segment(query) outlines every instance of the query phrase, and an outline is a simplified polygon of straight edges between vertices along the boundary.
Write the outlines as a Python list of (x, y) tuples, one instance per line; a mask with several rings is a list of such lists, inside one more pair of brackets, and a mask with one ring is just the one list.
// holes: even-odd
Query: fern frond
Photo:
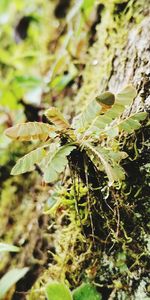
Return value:
[(78, 115), (74, 117), (72, 124), (72, 127), (80, 133), (84, 132), (92, 121), (100, 114), (101, 108), (99, 104), (95, 101), (93, 101), (89, 103), (83, 112)]
[(88, 104), (86, 108), (77, 116), (73, 119), (72, 126), (75, 129), (79, 131), (77, 132), (84, 132), (89, 126), (93, 121), (93, 120), (101, 114), (103, 114), (103, 113), (111, 108), (115, 101), (115, 95), (110, 92), (107, 92), (103, 93), (98, 96)]
[[(80, 115), (75, 118), (73, 126), (81, 132), (85, 132), (84, 135), (85, 136), (89, 135), (95, 132), (98, 132), (103, 129), (115, 120), (115, 119), (120, 117), (126, 108), (127, 106), (131, 105), (136, 95), (136, 90), (132, 85), (128, 85), (130, 86), (125, 87), (122, 91), (114, 96), (111, 92), (106, 92), (102, 94), (90, 103), (85, 110)], [(98, 103), (102, 105), (98, 106)]]
[(106, 134), (112, 137), (114, 137), (118, 135), (121, 130), (123, 130), (128, 133), (130, 133), (140, 128), (141, 124), (140, 125), (140, 121), (142, 121), (146, 118), (147, 114), (148, 113), (142, 112), (138, 112), (131, 115), (123, 119), (121, 117), (127, 106), (131, 105), (136, 95), (136, 90), (131, 86), (127, 86), (123, 91), (116, 95), (116, 100), (112, 108), (108, 111), (102, 116), (100, 116), (96, 117), (85, 133), (85, 137), (93, 134), (97, 137), (98, 137), (102, 134)]
[(117, 94), (116, 95), (116, 101), (117, 101), (125, 107), (131, 105), (137, 94), (137, 92), (135, 88), (130, 84), (131, 85), (128, 85), (122, 90)]
[(137, 112), (139, 113), (135, 113), (129, 116), (124, 119), (119, 119), (111, 126), (106, 127), (104, 131), (100, 131), (100, 134), (106, 134), (111, 137), (114, 137), (118, 135), (119, 133), (119, 132), (123, 131), (126, 133), (130, 133), (134, 132), (134, 131), (139, 129), (141, 126), (140, 122), (146, 119), (147, 115), (147, 113), (145, 112)]
[(69, 145), (69, 144), (61, 147), (53, 152), (49, 151), (43, 161), (39, 165), (41, 168), (44, 174), (44, 181), (47, 182), (52, 182), (58, 179), (58, 175), (63, 171), (68, 162), (67, 160), (67, 156), (76, 148), (74, 145)]
[(24, 156), (18, 160), (16, 164), (13, 168), (11, 172), (11, 175), (17, 175), (32, 171), (35, 169), (35, 164), (41, 163), (40, 162), (46, 154), (46, 151), (45, 151), (43, 146), (32, 151)]
[(18, 124), (5, 130), (5, 134), (12, 139), (15, 139), (21, 141), (30, 141), (38, 139), (39, 140), (45, 140), (52, 134), (50, 133), (54, 133), (55, 131), (54, 127), (48, 124), (47, 124), (40, 122), (27, 122), (29, 123), (24, 123)]
[(52, 107), (46, 111), (45, 114), (45, 115), (48, 119), (49, 120), (60, 130), (68, 129), (70, 126), (70, 124), (68, 122), (63, 116), (57, 108), (53, 107)]
[(127, 155), (124, 154), (126, 153), (121, 153), (120, 151), (120, 154), (113, 158), (113, 151), (111, 151), (112, 153), (112, 155), (109, 154), (105, 152), (103, 148), (93, 146), (91, 143), (85, 142), (82, 144), (86, 151), (89, 155), (91, 159), (100, 171), (104, 170), (108, 178), (109, 182), (109, 186), (111, 186), (116, 182), (124, 180), (125, 176), (125, 172), (121, 166), (119, 164), (120, 160), (124, 159)]

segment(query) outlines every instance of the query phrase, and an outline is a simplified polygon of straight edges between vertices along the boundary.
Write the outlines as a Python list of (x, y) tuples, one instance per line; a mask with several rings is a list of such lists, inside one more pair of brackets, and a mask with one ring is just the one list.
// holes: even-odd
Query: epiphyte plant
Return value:
[(59, 174), (63, 172), (69, 161), (70, 163), (74, 153), (78, 152), (82, 157), (86, 156), (86, 162), (88, 160), (93, 163), (96, 169), (105, 173), (108, 179), (108, 185), (111, 186), (118, 182), (122, 181), (125, 177), (125, 171), (119, 163), (128, 156), (121, 148), (119, 142), (120, 132), (124, 135), (129, 134), (140, 128), (140, 121), (143, 121), (147, 116), (146, 112), (137, 111), (128, 115), (125, 112), (132, 104), (137, 94), (136, 89), (131, 85), (127, 85), (122, 91), (115, 95), (111, 92), (107, 91), (99, 95), (89, 103), (87, 105), (80, 114), (74, 117), (71, 124), (67, 121), (58, 109), (54, 107), (49, 108), (45, 113), (48, 123), (38, 122), (30, 122), (18, 124), (12, 127), (8, 128), (5, 132), (8, 137), (15, 140), (24, 141), (38, 141), (38, 146), (28, 154), (18, 160), (11, 172), (12, 175), (18, 175), (23, 173), (33, 171), (38, 166), (41, 170), (43, 174), (43, 178), (46, 183), (57, 181)]

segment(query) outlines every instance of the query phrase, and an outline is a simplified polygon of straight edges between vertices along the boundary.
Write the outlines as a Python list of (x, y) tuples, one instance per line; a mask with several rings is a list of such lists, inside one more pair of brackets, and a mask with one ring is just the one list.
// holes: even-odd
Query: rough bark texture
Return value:
[(90, 100), (102, 91), (108, 89), (115, 93), (122, 89), (126, 84), (131, 83), (137, 88), (138, 96), (135, 103), (134, 110), (137, 109), (137, 106), (142, 105), (142, 99), (144, 102), (144, 108), (149, 110), (150, 102), (149, 94), (150, 92), (150, 37), (149, 33), (150, 27), (149, 9), (150, 5), (150, 0), (142, 1), (124, 2), (124, 5), (120, 4), (110, 4), (101, 10), (101, 22), (97, 26), (97, 42), (91, 47), (87, 65), (83, 74), (84, 83), (80, 91), (77, 96), (77, 101), (81, 101), (84, 103)]
[[(149, 33), (150, 29), (150, 18), (146, 17), (138, 27), (131, 30), (128, 35), (127, 44), (122, 53), (118, 54), (114, 59), (112, 67), (113, 69), (111, 77), (109, 81), (109, 88), (113, 90), (117, 90), (129, 82), (132, 82), (134, 86), (136, 86), (139, 95), (136, 104), (137, 107), (140, 103), (140, 95), (143, 99), (145, 104), (145, 109), (148, 109), (150, 105), (150, 100), (149, 96), (150, 92), (150, 37)], [(126, 58), (122, 62), (122, 56)]]
[[(130, 299), (135, 300), (133, 294), (142, 278), (147, 277), (148, 271), (148, 264), (146, 255), (141, 259), (144, 245), (140, 235), (142, 229), (144, 233), (148, 231), (146, 222), (148, 217), (148, 207), (147, 203), (149, 191), (147, 179), (144, 168), (145, 164), (150, 163), (150, 156), (147, 146), (142, 147), (142, 138), (147, 143), (149, 136), (147, 128), (138, 133), (133, 142), (137, 139), (137, 144), (142, 150), (137, 160), (132, 162), (128, 161), (125, 167), (128, 177), (126, 181), (128, 189), (132, 191), (129, 197), (119, 199), (120, 195), (114, 195), (112, 191), (108, 200), (110, 207), (105, 201), (100, 208), (100, 200), (94, 207), (93, 225), (97, 230), (97, 245), (92, 245), (82, 241), (83, 237), (78, 240), (81, 228), (74, 223), (70, 232), (70, 227), (62, 222), (64, 215), (64, 207), (60, 207), (55, 220), (56, 224), (47, 229), (50, 222), (49, 217), (41, 215), (42, 206), (48, 196), (47, 191), (42, 187), (37, 192), (33, 189), (32, 193), (36, 195), (36, 200), (30, 195), (32, 205), (26, 209), (26, 195), (23, 188), (18, 197), (18, 209), (4, 200), (4, 213), (12, 215), (12, 219), (6, 216), (1, 235), (5, 237), (7, 230), (13, 228), (16, 222), (16, 231), (14, 242), (21, 241), (21, 245), (25, 249), (21, 257), (8, 254), (0, 269), (1, 276), (9, 267), (9, 261), (18, 266), (32, 265), (31, 271), (28, 276), (17, 284), (17, 291), (28, 291), (38, 276), (35, 290), (40, 289), (42, 280), (46, 283), (50, 277), (55, 279), (58, 272), (62, 280), (67, 279), (72, 288), (82, 283), (85, 274), (94, 274), (91, 278), (100, 285), (100, 291), (103, 296), (103, 300), (120, 299), (118, 300)], [(109, 1), (102, 1), (98, 8), (97, 19), (89, 35), (89, 47), (87, 52), (86, 63), (83, 72), (81, 71), (82, 83), (74, 100), (74, 107), (77, 112), (89, 101), (102, 92), (108, 89), (115, 93), (131, 82), (138, 91), (132, 110), (145, 110), (149, 112), (150, 108), (150, 23), (149, 10), (150, 0)], [(112, 255), (113, 259), (123, 249), (123, 245), (127, 251), (127, 263), (129, 267), (133, 264), (133, 271), (135, 275), (133, 281), (125, 274), (122, 280), (121, 287), (112, 288), (115, 280), (119, 283), (119, 275), (109, 269), (110, 261), (106, 259)], [(13, 298), (7, 298), (12, 300), (23, 299), (35, 300), (44, 298), (35, 292), (33, 286), (33, 296), (31, 290), (31, 298), (23, 294), (15, 293)], [(89, 166), (89, 179), (92, 183), (92, 189), (97, 188), (99, 178), (90, 177), (97, 174), (90, 161)], [(72, 160), (75, 166), (77, 158), (81, 173), (84, 168), (84, 161), (80, 161), (74, 154)], [(112, 245), (110, 230), (117, 234), (118, 241)], [(62, 251), (71, 252), (72, 256), (68, 262)], [(117, 226), (119, 208), (122, 227), (116, 230)], [(127, 298), (122, 294), (118, 294), (119, 288), (129, 292)], [(86, 238), (92, 233), (87, 225), (84, 229)], [(62, 265), (52, 258), (56, 252)], [(95, 198), (101, 198), (99, 190), (94, 193)], [(4, 197), (8, 199), (14, 191), (7, 195), (4, 188)], [(70, 96), (69, 105), (67, 97), (67, 105), (72, 112)], [(129, 236), (125, 236), (126, 232), (132, 235), (133, 244)], [(71, 245), (71, 239), (75, 236), (74, 246)], [(61, 18), (59, 12), (55, 10), (56, 17)], [(130, 145), (127, 140), (126, 149), (127, 153)], [(86, 184), (85, 173), (81, 180)], [(138, 215), (141, 210), (141, 215), (135, 218), (134, 211)], [(9, 233), (11, 238), (14, 233), (14, 229)], [(8, 181), (8, 187), (15, 183)], [(65, 249), (66, 235), (68, 248)], [(38, 200), (41, 193), (44, 199)], [(137, 270), (134, 264), (134, 259), (137, 263)], [(44, 274), (41, 281), (40, 273)], [(60, 248), (57, 254), (56, 247)], [(54, 263), (49, 268), (50, 262)], [(28, 185), (26, 190), (31, 189)], [(110, 249), (106, 248), (109, 243)], [(66, 95), (62, 93), (62, 98)], [(88, 247), (93, 249), (89, 251)], [(107, 224), (104, 226), (105, 220)]]

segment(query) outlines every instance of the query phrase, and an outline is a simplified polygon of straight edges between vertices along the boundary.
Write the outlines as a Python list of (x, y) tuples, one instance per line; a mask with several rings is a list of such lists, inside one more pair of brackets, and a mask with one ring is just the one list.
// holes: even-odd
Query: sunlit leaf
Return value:
[(113, 150), (109, 150), (106, 148), (98, 146), (94, 147), (91, 143), (87, 142), (83, 142), (83, 145), (88, 154), (95, 165), (100, 171), (104, 171), (106, 174), (108, 178), (109, 182), (108, 181), (109, 186), (111, 186), (115, 183), (119, 182), (125, 179), (125, 172), (123, 168), (121, 167), (120, 162), (120, 161), (124, 159), (128, 156), (125, 152), (121, 151), (115, 152)]
[(17, 269), (18, 268), (14, 269), (13, 269), (7, 272), (0, 280), (0, 299), (5, 299), (3, 298), (5, 295), (13, 285), (23, 277), (24, 277), (27, 272), (28, 272), (29, 268), (25, 267), (27, 268)]
[(94, 7), (95, 1), (96, 0), (83, 0), (83, 2), (82, 6), (85, 16), (88, 17), (91, 12), (93, 7)]
[(63, 116), (57, 108), (53, 107), (52, 107), (46, 111), (45, 114), (48, 119), (57, 127), (60, 129), (66, 129), (70, 127), (70, 124), (68, 122)]
[(51, 126), (47, 124), (40, 122), (27, 122), (29, 123), (24, 123), (18, 124), (14, 126), (7, 129), (6, 129), (5, 133), (8, 137), (21, 141), (29, 141), (38, 139), (42, 140), (46, 140), (50, 133), (54, 131), (54, 128)]
[(136, 89), (131, 85), (126, 86), (121, 92), (119, 92), (116, 96), (116, 98), (122, 105), (126, 106), (127, 105), (133, 104), (132, 103), (137, 94)]
[(17, 175), (32, 171), (35, 169), (35, 164), (39, 163), (43, 158), (46, 154), (44, 148), (38, 148), (34, 150), (27, 154), (23, 157), (18, 160), (16, 164), (13, 168), (11, 172), (11, 175)]
[(0, 252), (19, 252), (20, 251), (19, 247), (9, 244), (4, 243), (0, 243)]
[(72, 296), (71, 293), (68, 288), (64, 283), (54, 282), (52, 282), (48, 284), (45, 289), (47, 300), (72, 300)]
[(71, 153), (71, 151), (75, 149), (75, 146), (71, 145), (66, 145), (61, 147), (53, 153), (49, 152), (41, 164), (41, 167), (44, 173), (44, 181), (47, 182), (52, 182), (58, 179), (58, 174), (62, 172), (63, 172), (64, 169), (68, 162), (67, 160), (67, 156)]
[(91, 284), (87, 283), (85, 283), (80, 286), (81, 287), (76, 288), (73, 292), (73, 300), (102, 300), (102, 298), (101, 294), (97, 292), (96, 288)]

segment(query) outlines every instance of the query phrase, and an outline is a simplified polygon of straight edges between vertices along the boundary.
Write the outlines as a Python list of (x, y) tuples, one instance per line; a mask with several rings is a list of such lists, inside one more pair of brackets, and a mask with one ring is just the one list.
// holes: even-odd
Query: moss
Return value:
[[(87, 63), (85, 68), (82, 73), (83, 79), (83, 84), (76, 97), (77, 109), (78, 110), (81, 108), (81, 102), (83, 106), (89, 101), (99, 94), (103, 91), (108, 89), (109, 80), (112, 74), (113, 70), (113, 63), (116, 56), (120, 56), (121, 59), (120, 68), (123, 68), (126, 57), (126, 53), (125, 48), (127, 44), (128, 40), (128, 36), (131, 29), (137, 26), (144, 18), (144, 14), (140, 13), (147, 7), (145, 1), (128, 1), (125, 6), (123, 10), (122, 9), (118, 15), (116, 12), (116, 6), (125, 2), (121, 1), (100, 1), (105, 6), (101, 12), (101, 22), (97, 25), (96, 29), (97, 33), (97, 39), (93, 46), (88, 50)], [(77, 106), (80, 102), (80, 107)]]
[[(78, 286), (87, 279), (95, 284), (103, 296), (103, 300), (113, 296), (117, 299), (133, 299), (133, 295), (142, 279), (147, 283), (148, 269), (147, 249), (148, 233), (148, 225), (147, 221), (148, 215), (148, 192), (149, 158), (146, 145), (148, 140), (147, 129), (142, 130), (142, 136), (131, 136), (124, 141), (124, 146), (134, 161), (126, 160), (124, 165), (127, 175), (125, 183), (117, 189), (111, 189), (110, 194), (106, 196), (106, 189), (107, 183), (103, 174), (99, 174), (103, 187), (99, 194), (99, 187), (97, 183), (97, 173), (93, 179), (95, 185), (91, 186), (101, 197), (89, 195), (87, 187), (80, 183), (77, 173), (72, 176), (73, 182), (67, 178), (64, 186), (55, 191), (57, 201), (54, 211), (50, 209), (50, 213), (43, 214), (52, 186), (43, 187), (38, 175), (27, 175), (10, 179), (8, 173), (2, 186), (0, 215), (1, 223), (1, 236), (3, 240), (21, 246), (21, 251), (17, 254), (5, 255), (0, 264), (0, 271), (2, 275), (10, 266), (10, 260), (12, 266), (30, 266), (30, 271), (27, 277), (17, 284), (16, 291), (29, 293), (27, 295), (14, 293), (14, 300), (21, 299), (36, 300), (38, 294), (38, 299), (45, 299), (44, 292), (44, 286), (51, 279), (63, 280), (72, 289)], [(126, 61), (126, 46), (128, 42), (129, 31), (141, 23), (144, 17), (144, 11), (147, 6), (144, 0), (130, 1), (109, 0), (100, 2), (101, 7), (98, 11), (99, 15), (95, 21), (94, 36), (92, 41), (90, 32), (89, 37), (90, 48), (86, 40), (85, 47), (87, 51), (85, 68), (80, 66), (77, 78), (68, 85), (60, 94), (55, 91), (51, 91), (43, 96), (53, 103), (59, 95), (58, 105), (62, 106), (63, 101), (65, 114), (74, 114), (74, 106), (77, 111), (81, 110), (84, 105), (102, 91), (109, 88), (109, 81), (113, 73), (115, 57), (120, 56), (120, 63), (119, 67), (123, 69)], [(66, 33), (65, 25), (61, 34), (55, 29), (52, 35), (58, 37), (58, 42), (51, 40), (49, 45), (49, 30), (44, 37), (45, 42), (48, 46), (46, 52), (61, 48), (63, 38)], [(43, 72), (48, 69), (47, 64), (48, 60), (55, 61), (56, 57), (44, 59)], [(70, 109), (68, 104), (76, 94), (74, 105)], [(4, 164), (8, 163), (10, 169), (9, 152)], [(86, 38), (91, 27), (86, 25)], [(141, 142), (144, 133), (145, 139), (145, 145)], [(13, 162), (18, 153), (11, 158)], [(69, 61), (75, 59), (70, 55)], [(58, 24), (63, 26), (64, 20)], [(143, 156), (147, 159), (143, 163)], [(148, 91), (145, 86), (146, 96)], [(78, 90), (79, 85), (83, 86)], [(75, 196), (78, 190), (78, 197)]]

